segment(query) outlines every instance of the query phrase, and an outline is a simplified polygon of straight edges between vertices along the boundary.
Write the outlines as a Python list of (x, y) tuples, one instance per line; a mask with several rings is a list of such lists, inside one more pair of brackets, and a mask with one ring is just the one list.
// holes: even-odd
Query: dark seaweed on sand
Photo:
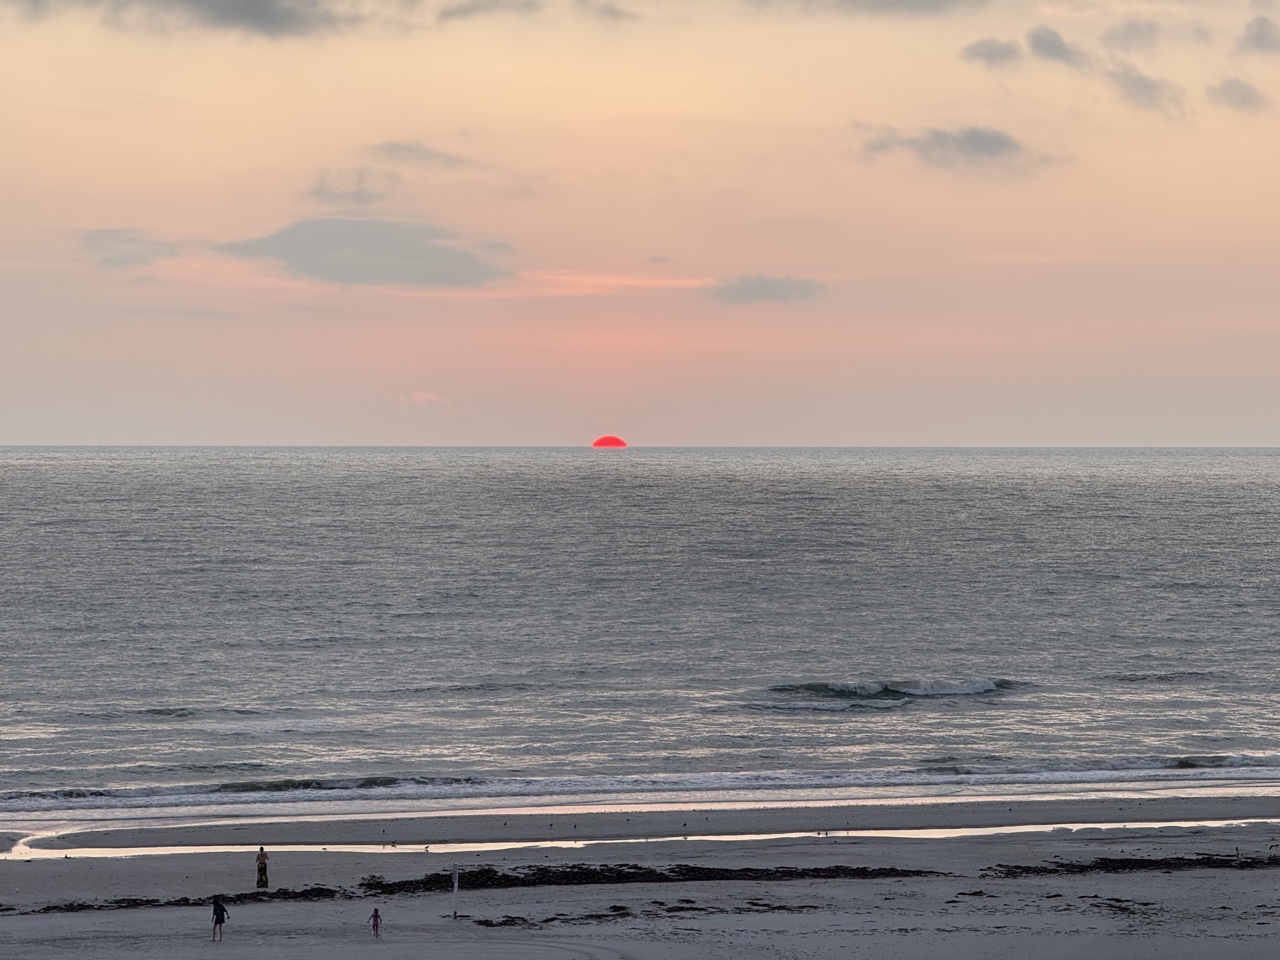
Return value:
[[(678, 883), (708, 881), (776, 881), (818, 879), (876, 879), (939, 876), (946, 875), (934, 871), (857, 867), (841, 865), (807, 868), (782, 867), (768, 868), (719, 868), (679, 864), (664, 868), (627, 864), (592, 865), (586, 864), (570, 864), (561, 866), (530, 866), (504, 870), (481, 866), (460, 871), (459, 885), (466, 889), (492, 889), (521, 887), (648, 883)], [(385, 895), (401, 893), (442, 892), (452, 890), (452, 872), (443, 871), (416, 879), (389, 882), (378, 876), (365, 877), (359, 885), (368, 894)]]
[(1033, 865), (1019, 865), (999, 864), (982, 872), (985, 877), (1013, 878), (1025, 876), (1070, 875), (1101, 873), (1166, 872), (1208, 869), (1235, 869), (1240, 870), (1280, 868), (1280, 856), (1252, 857), (1201, 854), (1193, 857), (1144, 858), (1136, 857), (1102, 857), (1086, 862), (1050, 862)]

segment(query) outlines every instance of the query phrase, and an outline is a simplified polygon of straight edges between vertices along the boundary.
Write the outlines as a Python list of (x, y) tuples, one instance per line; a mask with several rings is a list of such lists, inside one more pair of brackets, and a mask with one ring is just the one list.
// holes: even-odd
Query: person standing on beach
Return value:
[(257, 869), (257, 879), (256, 886), (259, 888), (267, 888), (269, 884), (268, 881), (267, 864), (269, 857), (265, 852), (264, 848), (260, 846), (256, 859)]
[(223, 938), (223, 924), (229, 917), (229, 912), (225, 906), (215, 897), (212, 902), (212, 907), (213, 911), (212, 918), (212, 932), (211, 941), (221, 942)]
[(376, 938), (380, 938), (380, 929), (381, 917), (378, 909), (374, 908), (372, 913), (368, 920), (371, 924), (373, 936)]

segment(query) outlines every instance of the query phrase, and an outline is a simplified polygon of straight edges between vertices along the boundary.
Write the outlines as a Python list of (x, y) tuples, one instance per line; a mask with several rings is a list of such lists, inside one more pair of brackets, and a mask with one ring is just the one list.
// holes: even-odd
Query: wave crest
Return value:
[(852, 700), (918, 698), (964, 696), (992, 693), (1018, 686), (1015, 681), (981, 678), (965, 680), (937, 679), (881, 680), (849, 683), (824, 681), (777, 685), (769, 688), (770, 692), (797, 694), (817, 697)]
[(749, 702), (744, 705), (747, 709), (767, 711), (847, 712), (853, 710), (889, 710), (903, 707), (910, 703), (910, 698), (877, 697), (854, 700), (808, 700), (786, 701), (761, 701)]
[(1071, 786), (1116, 783), (1276, 782), (1280, 753), (1196, 756), (1144, 756), (1045, 761), (938, 757), (913, 768), (761, 771), (749, 773), (662, 774), (587, 777), (503, 778), (422, 775), (416, 776), (303, 777), (142, 788), (72, 789), (26, 792), (0, 792), (0, 811), (117, 810), (197, 807), (230, 809), (248, 804), (257, 806), (294, 801), (439, 801), (555, 798), (557, 802), (578, 802), (597, 797), (632, 798), (663, 794), (692, 798), (769, 791), (804, 792), (816, 790), (953, 786)]

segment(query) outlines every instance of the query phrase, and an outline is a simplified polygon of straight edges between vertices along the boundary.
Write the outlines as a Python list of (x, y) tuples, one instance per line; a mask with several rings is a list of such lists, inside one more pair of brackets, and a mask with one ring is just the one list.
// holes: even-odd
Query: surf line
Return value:
[[(281, 844), (272, 846), (273, 852), (319, 853), (355, 853), (377, 855), (447, 855), (529, 849), (582, 849), (604, 845), (703, 842), (741, 843), (779, 840), (859, 838), (868, 839), (955, 839), (1016, 834), (1067, 832), (1090, 830), (1146, 830), (1236, 827), (1280, 824), (1280, 819), (1248, 819), (1032, 824), (987, 827), (809, 831), (753, 834), (688, 835), (570, 840), (459, 842), (421, 845), (389, 844)], [(232, 853), (251, 853), (259, 849), (254, 845), (206, 845), (121, 847), (43, 848), (30, 846), (30, 842), (47, 839), (50, 835), (32, 835), (17, 841), (9, 851), (0, 855), (2, 860), (105, 858)]]

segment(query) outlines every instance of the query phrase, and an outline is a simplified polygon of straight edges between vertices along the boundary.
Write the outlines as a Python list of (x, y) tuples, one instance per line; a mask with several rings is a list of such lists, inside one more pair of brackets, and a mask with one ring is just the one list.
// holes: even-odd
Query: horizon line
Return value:
[(574, 444), (378, 444), (344, 443), (64, 443), (55, 442), (0, 443), (0, 450), (31, 449), (143, 449), (147, 450), (182, 449), (269, 450), (277, 449), (354, 450), (589, 450), (620, 455), (630, 450), (980, 450), (1070, 451), (1111, 450), (1171, 451), (1176, 450), (1280, 450), (1280, 444), (638, 444), (629, 442), (626, 447), (596, 448), (588, 441)]

